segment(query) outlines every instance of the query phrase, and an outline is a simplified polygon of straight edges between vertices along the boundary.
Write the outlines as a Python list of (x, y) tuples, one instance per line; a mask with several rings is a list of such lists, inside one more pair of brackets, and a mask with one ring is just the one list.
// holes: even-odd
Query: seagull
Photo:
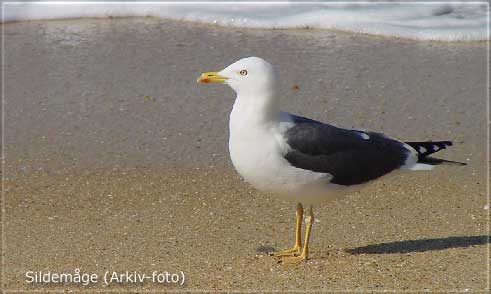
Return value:
[[(452, 145), (451, 141), (402, 142), (381, 133), (342, 128), (281, 111), (276, 93), (276, 76), (272, 65), (260, 57), (248, 57), (239, 60), (218, 72), (205, 72), (197, 79), (198, 83), (221, 83), (229, 85), (237, 94), (229, 120), (229, 154), (234, 167), (244, 180), (260, 191), (297, 202), (296, 211), (295, 242), (291, 249), (274, 252), (272, 255), (280, 258), (280, 262), (296, 264), (308, 259), (311, 230), (314, 220), (313, 205), (319, 202), (340, 197), (358, 190), (370, 182), (395, 171), (408, 171), (431, 170), (434, 166), (444, 164), (465, 165), (465, 163), (451, 161), (428, 156)], [(304, 211), (304, 204), (309, 206), (308, 215), (305, 220), (305, 234), (302, 248), (301, 234)]]

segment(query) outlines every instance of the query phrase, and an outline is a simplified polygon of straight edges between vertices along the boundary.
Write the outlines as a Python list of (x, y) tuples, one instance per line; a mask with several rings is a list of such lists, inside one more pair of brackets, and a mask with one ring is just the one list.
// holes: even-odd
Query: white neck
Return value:
[(256, 95), (248, 93), (248, 95), (238, 94), (233, 107), (230, 117), (230, 127), (236, 127), (241, 128), (253, 125), (259, 127), (266, 127), (278, 121), (280, 112), (277, 102), (273, 95), (274, 95), (273, 91), (270, 93), (264, 94), (263, 92), (260, 98)]

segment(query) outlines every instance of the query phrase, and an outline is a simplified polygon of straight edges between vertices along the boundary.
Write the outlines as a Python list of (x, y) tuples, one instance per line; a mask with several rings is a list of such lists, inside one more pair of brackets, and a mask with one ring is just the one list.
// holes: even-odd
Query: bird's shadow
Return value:
[(257, 247), (256, 250), (257, 252), (268, 253), (275, 252), (276, 250), (276, 248), (271, 246), (259, 246), (261, 247)]
[(410, 240), (391, 242), (377, 244), (347, 249), (344, 251), (353, 255), (360, 254), (394, 254), (401, 253), (422, 252), (439, 250), (443, 250), (451, 248), (461, 248), (479, 245), (484, 245), (490, 243), (490, 236), (486, 235), (479, 236), (462, 236), (456, 237), (434, 238), (428, 239)]

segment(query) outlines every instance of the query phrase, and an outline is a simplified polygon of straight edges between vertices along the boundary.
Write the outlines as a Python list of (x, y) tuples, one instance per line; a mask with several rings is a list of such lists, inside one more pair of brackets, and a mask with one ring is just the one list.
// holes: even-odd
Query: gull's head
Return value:
[(253, 94), (267, 91), (269, 92), (274, 90), (275, 84), (275, 75), (272, 65), (263, 59), (258, 57), (247, 57), (239, 60), (218, 72), (205, 72), (196, 80), (200, 83), (224, 83), (228, 85), (239, 94), (245, 94), (249, 93)]

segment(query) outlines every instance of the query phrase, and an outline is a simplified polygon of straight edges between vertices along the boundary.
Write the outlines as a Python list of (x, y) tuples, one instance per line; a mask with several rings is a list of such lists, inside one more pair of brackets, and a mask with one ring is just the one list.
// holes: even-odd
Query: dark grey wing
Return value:
[(287, 143), (291, 149), (283, 156), (292, 166), (312, 171), (331, 174), (333, 178), (329, 182), (342, 185), (350, 185), (361, 184), (384, 175), (402, 166), (405, 162), (410, 153), (403, 143), (379, 133), (343, 129), (294, 115), (294, 126), (285, 132)]

